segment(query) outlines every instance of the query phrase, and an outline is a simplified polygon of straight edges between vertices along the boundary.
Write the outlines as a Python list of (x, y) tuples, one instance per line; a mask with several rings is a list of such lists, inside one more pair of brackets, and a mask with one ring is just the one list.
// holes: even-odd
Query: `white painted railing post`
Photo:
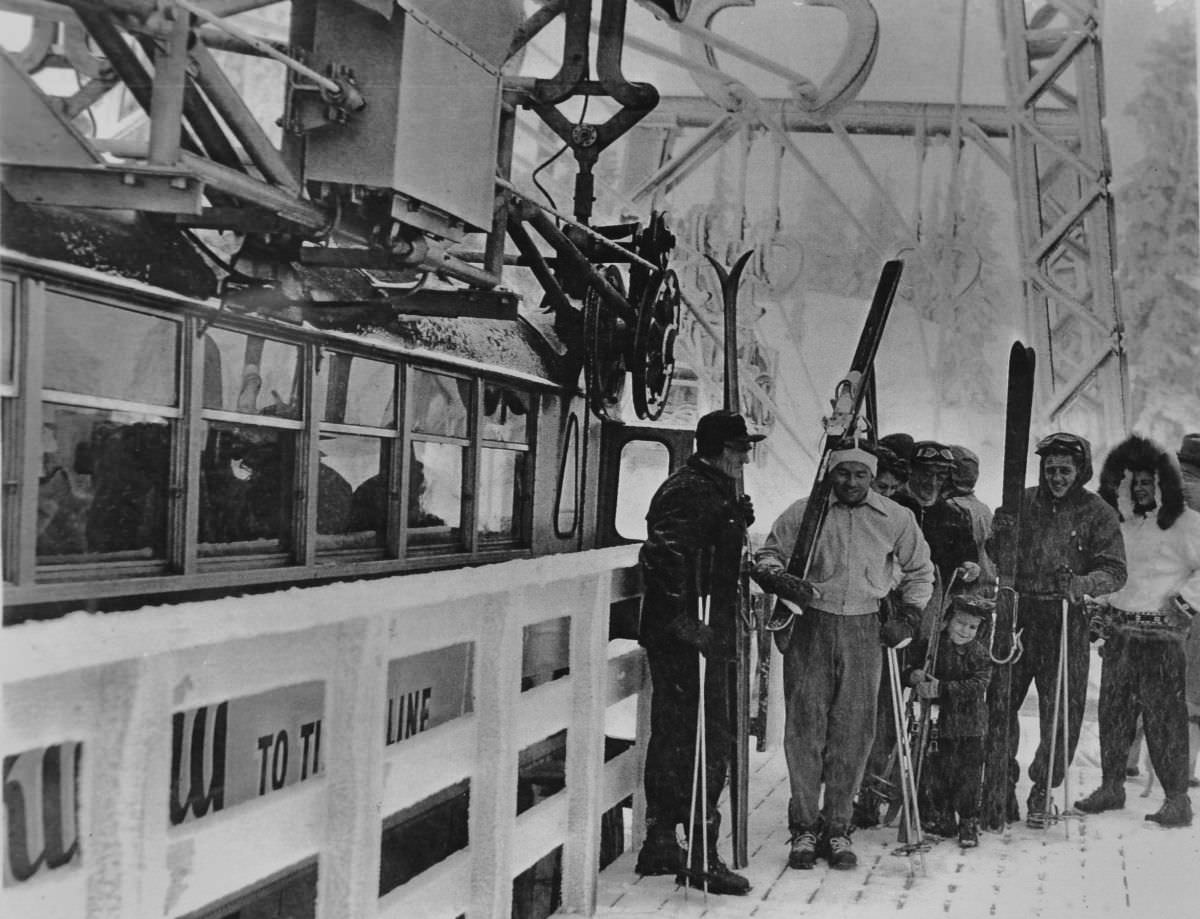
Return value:
[(117, 918), (132, 915), (161, 915), (166, 909), (176, 852), (168, 845), (170, 771), (171, 767), (170, 709), (167, 659), (159, 655), (106, 667), (94, 703), (99, 711), (94, 734), (82, 744), (83, 770), (91, 776), (81, 850), (89, 872), (87, 916)]
[(469, 844), (472, 865), (469, 919), (507, 919), (511, 914), (512, 888), (512, 842), (517, 803), (518, 753), (515, 728), (520, 694), (523, 630), (514, 617), (526, 602), (525, 591), (515, 591), (511, 596), (489, 595), (479, 598), (480, 633), (476, 649), (476, 707), (477, 741), (470, 787)]
[(607, 697), (607, 651), (612, 576), (592, 577), (581, 584), (571, 625), (570, 670), (573, 683), (570, 725), (567, 734), (566, 765), (566, 788), (568, 799), (567, 833), (563, 850), (562, 912), (591, 915), (595, 910), (600, 848)]
[(646, 808), (644, 775), (646, 763), (646, 756), (650, 734), (650, 720), (652, 697), (652, 687), (647, 657), (642, 656), (642, 689), (638, 694), (636, 708), (636, 735), (634, 748), (636, 767), (635, 789), (633, 797), (631, 847), (636, 854), (644, 841)]
[(386, 619), (377, 616), (338, 624), (332, 669), (339, 677), (328, 681), (321, 751), (326, 785), (324, 838), (318, 871), (317, 919), (354, 919), (375, 914), (378, 906), (381, 838), (381, 802), (385, 719), (386, 675), (384, 651), (387, 646)]

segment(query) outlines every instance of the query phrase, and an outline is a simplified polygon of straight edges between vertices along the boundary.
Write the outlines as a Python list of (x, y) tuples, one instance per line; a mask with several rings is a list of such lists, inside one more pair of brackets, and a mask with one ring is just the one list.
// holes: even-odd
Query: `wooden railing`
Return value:
[[(594, 912), (602, 813), (632, 795), (639, 800), (642, 743), (605, 762), (606, 715), (647, 683), (641, 650), (609, 641), (609, 605), (637, 593), (634, 548), (622, 547), (462, 570), (284, 591), (98, 616), (81, 613), (0, 632), (3, 687), (2, 722), (8, 842), (0, 914), (13, 916), (182, 917), (225, 903), (273, 878), (316, 864), (318, 919), (431, 916), (505, 917), (510, 913), (514, 877), (561, 845), (563, 911)], [(469, 784), (468, 845), (380, 897), (381, 828), (386, 819), (464, 780)], [(565, 729), (565, 789), (517, 815), (519, 751)], [(522, 692), (521, 681), (525, 627), (569, 617), (569, 674)], [(463, 660), (469, 681), (448, 711), (436, 707), (452, 683), (465, 686), (452, 661)], [(401, 715), (402, 681), (418, 669), (431, 687), (410, 692)], [(639, 735), (645, 730), (647, 692), (637, 702)]]

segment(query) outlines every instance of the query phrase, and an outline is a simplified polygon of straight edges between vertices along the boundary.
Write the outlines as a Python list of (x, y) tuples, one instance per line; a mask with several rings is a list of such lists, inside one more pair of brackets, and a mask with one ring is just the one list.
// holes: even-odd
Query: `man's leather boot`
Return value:
[(1146, 820), (1154, 822), (1165, 828), (1174, 828), (1191, 826), (1193, 816), (1192, 809), (1187, 793), (1168, 796), (1158, 812), (1144, 816)]
[(644, 876), (670, 875), (678, 873), (685, 863), (685, 854), (677, 839), (674, 826), (658, 819), (647, 819), (647, 833), (637, 859), (635, 870), (637, 874)]
[(1125, 791), (1123, 787), (1116, 787), (1108, 783), (1104, 783), (1097, 789), (1082, 799), (1075, 802), (1075, 807), (1084, 813), (1091, 814), (1123, 808), (1125, 804)]

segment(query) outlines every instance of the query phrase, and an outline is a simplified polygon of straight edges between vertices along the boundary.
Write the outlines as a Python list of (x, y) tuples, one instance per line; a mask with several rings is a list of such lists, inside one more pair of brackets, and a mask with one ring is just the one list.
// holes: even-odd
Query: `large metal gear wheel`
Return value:
[(634, 406), (639, 419), (656, 420), (662, 415), (668, 398), (676, 367), (674, 349), (679, 327), (682, 297), (678, 277), (673, 270), (666, 270), (656, 292), (641, 304), (632, 364)]
[[(589, 286), (583, 301), (585, 348), (584, 361), (588, 404), (595, 415), (602, 420), (614, 420), (624, 392), (626, 372), (625, 349), (629, 333), (626, 323), (605, 305), (595, 286)], [(626, 292), (623, 278), (617, 267), (609, 265), (602, 270), (603, 278), (624, 297)]]

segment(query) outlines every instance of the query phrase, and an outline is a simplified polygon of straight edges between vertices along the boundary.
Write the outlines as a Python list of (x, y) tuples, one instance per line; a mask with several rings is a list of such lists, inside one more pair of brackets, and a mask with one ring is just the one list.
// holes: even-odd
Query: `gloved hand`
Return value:
[(1016, 517), (1012, 513), (1002, 510), (997, 510), (994, 514), (992, 522), (992, 537), (1006, 540), (1011, 538), (1016, 526)]
[(1177, 594), (1168, 601), (1167, 608), (1168, 622), (1172, 627), (1183, 630), (1190, 628), (1196, 609), (1181, 596)]
[(703, 624), (692, 616), (684, 614), (673, 619), (668, 628), (671, 633), (681, 641), (695, 648), (708, 659), (713, 660), (729, 659), (729, 651), (714, 628)]
[(1076, 601), (1075, 585), (1076, 579), (1070, 568), (1063, 566), (1055, 572), (1056, 593), (1063, 597), (1067, 598), (1072, 603)]
[(974, 582), (979, 576), (981, 572), (981, 568), (976, 562), (966, 561), (960, 567), (960, 578), (963, 582), (968, 583)]
[(895, 618), (883, 623), (880, 629), (880, 641), (886, 647), (896, 649), (902, 648), (911, 642), (913, 637), (913, 630), (909, 623)]
[(819, 592), (808, 582), (784, 571), (756, 567), (752, 572), (753, 579), (766, 592), (793, 602), (803, 608), (807, 608), (811, 602), (820, 596)]
[(934, 678), (930, 678), (915, 685), (915, 691), (918, 698), (926, 700), (930, 700), (937, 699), (940, 694), (940, 681)]
[(1110, 613), (1110, 606), (1106, 600), (1094, 598), (1085, 594), (1082, 599), (1085, 612), (1088, 617), (1089, 641), (1093, 643), (1106, 641), (1111, 632)]
[(744, 523), (747, 528), (751, 526), (756, 519), (752, 500), (748, 494), (743, 494), (738, 498), (738, 502)]

